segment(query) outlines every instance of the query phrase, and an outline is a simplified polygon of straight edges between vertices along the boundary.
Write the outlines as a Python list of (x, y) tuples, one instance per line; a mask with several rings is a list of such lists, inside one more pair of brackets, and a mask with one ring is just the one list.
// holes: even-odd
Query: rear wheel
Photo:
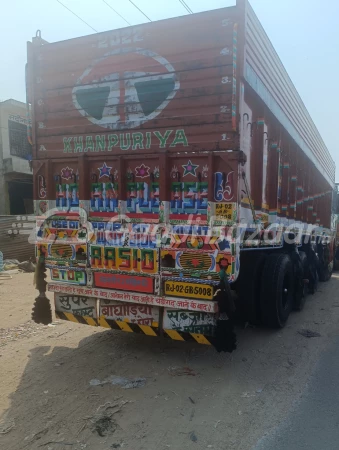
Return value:
[(316, 292), (318, 288), (319, 277), (320, 267), (320, 262), (318, 256), (315, 252), (313, 248), (309, 248), (307, 252), (308, 261), (309, 265), (308, 277), (309, 281), (308, 288), (308, 292), (313, 295)]
[(286, 323), (292, 308), (294, 291), (294, 279), (292, 262), (288, 254), (278, 253), (273, 253), (267, 258), (262, 275), (260, 305), (261, 303), (261, 316), (264, 325), (275, 328), (282, 328)]
[(294, 304), (294, 310), (301, 311), (304, 307), (306, 301), (306, 297), (308, 292), (308, 283), (305, 283), (305, 280), (308, 279), (309, 267), (307, 256), (305, 252), (299, 251), (300, 260), (302, 268), (302, 273), (295, 276), (295, 281)]
[(330, 252), (328, 244), (324, 246), (320, 244), (319, 246), (318, 244), (318, 251), (320, 263), (319, 272), (319, 280), (323, 282), (329, 281), (332, 275), (333, 269), (333, 263), (330, 262)]
[(260, 300), (261, 278), (263, 269), (267, 258), (267, 254), (256, 252), (252, 253), (246, 252), (241, 255), (240, 266), (240, 272), (237, 284), (238, 299), (236, 304), (238, 317), (254, 324), (258, 324), (260, 321)]

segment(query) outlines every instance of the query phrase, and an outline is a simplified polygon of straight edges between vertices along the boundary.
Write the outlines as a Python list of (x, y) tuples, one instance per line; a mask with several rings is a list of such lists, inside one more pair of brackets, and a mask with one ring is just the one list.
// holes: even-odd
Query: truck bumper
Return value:
[[(219, 331), (224, 330), (227, 321), (228, 332), (233, 340), (233, 325), (230, 320), (218, 320), (218, 305), (216, 301), (210, 301), (179, 299), (146, 295), (142, 296), (129, 294), (124, 302), (124, 292), (120, 292), (119, 300), (114, 300), (118, 291), (109, 291), (58, 283), (48, 283), (48, 290), (54, 294), (56, 318), (90, 326), (108, 328), (126, 332), (143, 334), (148, 336), (161, 337), (178, 341), (192, 341), (200, 344), (213, 346), (218, 350), (224, 346), (227, 336)], [(114, 299), (109, 299), (110, 294)]]

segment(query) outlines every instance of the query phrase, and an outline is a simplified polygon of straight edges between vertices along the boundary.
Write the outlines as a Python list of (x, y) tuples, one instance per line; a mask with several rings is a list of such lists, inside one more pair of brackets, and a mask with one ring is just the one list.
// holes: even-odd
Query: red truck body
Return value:
[[(308, 113), (250, 5), (242, 0), (236, 6), (127, 28), (51, 44), (38, 37), (28, 44), (27, 91), (32, 113), (32, 132), (36, 211), (42, 218), (38, 225), (37, 256), (51, 272), (52, 282), (48, 288), (56, 293), (56, 309), (61, 318), (80, 317), (79, 321), (135, 331), (138, 323), (145, 334), (165, 334), (174, 339), (193, 338), (203, 344), (215, 339), (218, 318), (222, 310), (217, 295), (224, 274), (232, 284), (241, 276), (241, 251), (279, 248), (280, 240), (270, 244), (261, 240), (261, 234), (275, 223), (283, 229), (294, 224), (313, 224), (319, 227), (313, 236), (328, 235), (332, 255), (331, 204), (335, 169), (333, 161)], [(125, 305), (152, 305), (151, 317), (122, 311)], [(242, 224), (255, 237), (238, 243), (234, 230)], [(75, 296), (91, 299), (80, 309), (73, 305)], [(296, 244), (302, 246), (306, 230)], [(86, 227), (82, 218), (82, 210), (86, 216)], [(186, 319), (193, 311), (196, 316)]]

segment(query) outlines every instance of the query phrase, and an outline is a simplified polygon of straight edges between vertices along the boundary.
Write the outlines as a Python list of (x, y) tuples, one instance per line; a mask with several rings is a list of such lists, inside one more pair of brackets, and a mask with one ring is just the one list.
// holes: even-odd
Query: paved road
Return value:
[(339, 446), (339, 337), (337, 336), (331, 342), (328, 349), (321, 357), (319, 361), (315, 372), (309, 383), (307, 390), (294, 410), (289, 416), (275, 431), (265, 438), (261, 440), (253, 450), (330, 450), (338, 450)]

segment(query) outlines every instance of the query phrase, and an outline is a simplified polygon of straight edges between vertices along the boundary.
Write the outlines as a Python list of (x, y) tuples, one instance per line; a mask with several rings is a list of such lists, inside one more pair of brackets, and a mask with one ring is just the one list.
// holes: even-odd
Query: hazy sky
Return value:
[[(339, 0), (252, 0), (251, 3), (319, 130), (337, 165), (337, 181), (339, 181), (339, 116), (337, 106), (339, 102)], [(91, 29), (54, 0), (1, 0), (0, 43), (0, 101), (9, 98), (25, 101), (25, 83), (26, 43), (40, 29), (44, 39), (50, 42), (58, 41), (93, 33)], [(101, 0), (60, 0), (98, 31), (104, 31), (128, 25), (117, 15)], [(188, 14), (179, 0), (133, 0), (152, 20), (156, 20)], [(127, 0), (105, 0), (110, 4), (133, 25), (139, 24), (148, 20)], [(234, 5), (236, 0), (185, 0), (193, 12), (197, 12)]]

